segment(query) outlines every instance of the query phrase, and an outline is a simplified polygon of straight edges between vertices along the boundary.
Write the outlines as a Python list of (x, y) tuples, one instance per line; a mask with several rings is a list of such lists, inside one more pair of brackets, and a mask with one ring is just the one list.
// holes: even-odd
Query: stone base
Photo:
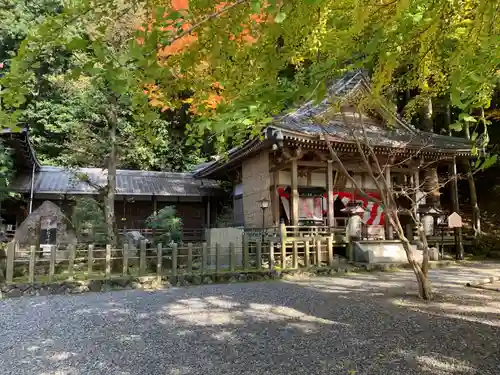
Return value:
[[(407, 256), (402, 244), (400, 241), (357, 241), (353, 243), (353, 253), (355, 262), (366, 263), (403, 263), (407, 262)], [(423, 257), (421, 250), (418, 250), (416, 245), (412, 245), (413, 258), (419, 262), (421, 262)]]

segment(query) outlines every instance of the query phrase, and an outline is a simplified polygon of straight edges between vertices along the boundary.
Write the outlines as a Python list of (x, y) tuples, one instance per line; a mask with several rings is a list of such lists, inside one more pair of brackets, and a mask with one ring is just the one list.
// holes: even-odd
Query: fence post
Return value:
[[(259, 272), (262, 268), (262, 244), (261, 242), (257, 242), (256, 245), (256, 263), (257, 269)], [(247, 246), (247, 250), (248, 252), (248, 248)]]
[(283, 249), (285, 249), (285, 255), (286, 253), (287, 234), (287, 232), (286, 227), (284, 223), (281, 223), (280, 226), (280, 240), (282, 252), (283, 252)]
[(88, 249), (88, 277), (89, 279), (92, 274), (93, 260), (93, 256), (94, 246), (93, 244), (89, 244)]
[(188, 247), (187, 262), (187, 271), (190, 275), (192, 273), (193, 257), (193, 245), (192, 243), (188, 243)]
[(109, 244), (106, 245), (105, 264), (105, 276), (106, 278), (110, 278), (111, 274), (111, 245)]
[(322, 257), (321, 251), (322, 243), (321, 239), (318, 239), (316, 242), (316, 260), (317, 266), (319, 266), (321, 265)]
[(146, 242), (143, 240), (141, 240), (140, 245), (140, 249), (139, 268), (139, 275), (144, 275), (146, 268)]
[(202, 246), (202, 254), (201, 267), (201, 271), (200, 269), (202, 276), (205, 272), (207, 261), (207, 243), (203, 243)]
[(248, 236), (245, 234), (243, 234), (243, 268), (244, 270), (248, 270), (249, 268), (249, 245)]
[(298, 243), (295, 241), (293, 244), (293, 268), (296, 269), (298, 268)]
[(7, 246), (7, 255), (6, 276), (6, 282), (8, 283), (12, 283), (13, 281), (14, 262), (15, 256), (15, 251), (18, 243), (17, 241), (15, 242), (9, 243)]
[(160, 242), (157, 246), (157, 268), (156, 266), (157, 278), (158, 282), (162, 281), (161, 280), (162, 274), (162, 245)]
[(216, 265), (216, 274), (220, 274), (221, 267), (220, 262), (220, 244), (218, 243), (216, 243), (215, 247)]
[[(270, 271), (274, 270), (274, 243), (272, 242), (270, 242), (269, 249), (269, 269)], [(283, 242), (282, 243), (283, 245)]]
[(52, 282), (54, 277), (55, 272), (56, 254), (56, 247), (55, 245), (51, 245), (50, 248), (50, 255), (49, 274), (49, 282)]
[(34, 281), (35, 266), (36, 258), (36, 246), (33, 245), (31, 246), (30, 247), (29, 269), (29, 283), (33, 283)]
[(236, 257), (234, 243), (230, 242), (232, 243), (229, 243), (229, 254), (230, 260), (229, 258), (230, 268), (230, 272), (234, 272), (235, 270), (235, 259)]
[[(283, 271), (286, 267), (286, 256), (287, 252), (286, 243), (285, 241), (285, 245), (284, 247), (282, 243), (281, 250), (280, 258), (281, 264), (281, 268)], [(295, 240), (294, 242), (291, 244), (295, 244)]]
[(328, 261), (329, 267), (333, 267), (333, 241), (332, 236), (329, 236), (327, 239), (328, 257)]
[(128, 244), (124, 244), (123, 247), (122, 255), (123, 259), (122, 268), (122, 274), (123, 276), (127, 276), (128, 274), (128, 264), (129, 248)]
[(72, 281), (74, 280), (74, 264), (76, 252), (75, 245), (71, 244), (69, 244), (67, 248), (68, 248), (69, 251), (68, 256), (68, 278), (71, 282)]
[(178, 257), (177, 259), (178, 253), (178, 247), (177, 243), (174, 243), (172, 246), (172, 276), (175, 277), (177, 276), (177, 265)]
[(305, 266), (306, 268), (310, 267), (310, 242), (307, 240), (305, 243), (305, 249), (304, 260)]

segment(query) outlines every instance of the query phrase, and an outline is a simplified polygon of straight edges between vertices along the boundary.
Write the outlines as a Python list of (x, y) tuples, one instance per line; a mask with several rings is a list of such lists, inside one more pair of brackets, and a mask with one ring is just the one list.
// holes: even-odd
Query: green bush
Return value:
[(182, 219), (176, 216), (176, 210), (174, 206), (167, 206), (159, 210), (156, 215), (150, 215), (146, 220), (146, 227), (157, 230), (159, 234), (155, 235), (154, 241), (158, 243), (168, 244), (172, 242), (180, 242), (182, 233)]
[(491, 258), (500, 258), (500, 235), (496, 234), (482, 234), (475, 239), (473, 246), (471, 250), (472, 255), (479, 256), (483, 256)]
[(73, 208), (73, 212), (71, 217), (71, 221), (79, 239), (86, 239), (97, 242), (105, 242), (107, 235), (107, 230), (104, 213), (98, 202), (92, 198), (85, 197), (83, 198), (78, 198)]

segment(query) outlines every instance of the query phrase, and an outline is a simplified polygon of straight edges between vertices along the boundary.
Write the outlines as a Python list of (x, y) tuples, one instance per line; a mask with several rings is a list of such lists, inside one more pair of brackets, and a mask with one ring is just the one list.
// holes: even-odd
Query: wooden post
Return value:
[(321, 252), (322, 248), (322, 243), (321, 239), (318, 239), (316, 242), (316, 260), (317, 266), (320, 266), (322, 261), (322, 256)]
[(74, 264), (76, 253), (75, 245), (71, 244), (69, 244), (67, 248), (69, 252), (68, 257), (68, 277), (69, 281), (73, 281), (74, 279)]
[(243, 268), (245, 271), (249, 269), (249, 243), (248, 238), (246, 234), (243, 234)]
[[(389, 201), (392, 194), (393, 194), (392, 190), (391, 175), (391, 170), (390, 166), (386, 166), (386, 174), (385, 179), (386, 177), (387, 187), (388, 191), (386, 193), (388, 201)], [(393, 238), (392, 227), (389, 220), (385, 219), (385, 235), (386, 239), (392, 240)]]
[(93, 260), (93, 256), (94, 246), (93, 244), (89, 244), (88, 247), (88, 277), (89, 279), (92, 274)]
[(272, 242), (270, 242), (269, 253), (269, 269), (270, 271), (274, 270), (274, 243)]
[(257, 242), (256, 247), (256, 262), (257, 270), (260, 271), (262, 267), (262, 244), (261, 242)]
[(8, 283), (12, 283), (13, 281), (15, 252), (18, 242), (16, 241), (17, 242), (12, 242), (7, 245), (7, 255), (6, 276), (6, 282)]
[(177, 243), (174, 243), (172, 246), (172, 276), (175, 277), (177, 276), (177, 272), (178, 254), (178, 247)]
[(143, 275), (145, 274), (146, 266), (146, 243), (143, 239), (140, 243), (140, 247), (139, 266), (139, 275)]
[[(36, 253), (37, 247), (32, 245), (30, 248), (29, 268), (29, 283), (34, 283), (35, 267), (36, 257)], [(51, 256), (51, 260), (52, 262), (52, 258)], [(49, 273), (49, 277), (50, 279), (50, 275)]]
[(216, 260), (215, 258), (216, 268), (216, 274), (220, 274), (221, 269), (220, 258), (220, 244), (218, 243), (216, 243), (215, 248), (215, 254)]
[(305, 253), (304, 257), (305, 257), (304, 261), (305, 265), (306, 268), (310, 267), (310, 243), (311, 242), (307, 241), (305, 243)]
[(54, 278), (55, 271), (56, 257), (56, 247), (55, 245), (51, 245), (50, 248), (50, 253), (49, 272), (49, 282), (52, 282)]
[(192, 243), (188, 243), (188, 247), (187, 262), (187, 271), (190, 275), (192, 273), (193, 257), (193, 245)]
[(208, 244), (204, 243), (202, 245), (202, 255), (201, 266), (201, 270), (200, 270), (202, 275), (205, 274), (206, 267), (207, 263), (207, 245)]
[(122, 256), (123, 260), (122, 267), (122, 274), (123, 276), (127, 276), (128, 274), (128, 264), (129, 248), (128, 244), (124, 244), (123, 247), (123, 251)]
[(106, 245), (105, 264), (105, 276), (106, 278), (110, 278), (111, 276), (111, 245), (109, 244)]
[(291, 222), (293, 226), (298, 226), (299, 222), (299, 206), (298, 183), (298, 168), (297, 159), (293, 159), (291, 163)]
[(230, 242), (232, 243), (229, 243), (229, 247), (230, 267), (230, 271), (233, 272), (235, 271), (235, 259), (236, 257), (234, 243)]
[(328, 258), (328, 261), (329, 267), (333, 267), (333, 259), (334, 261), (333, 254), (333, 241), (332, 236), (329, 236), (327, 239)]
[(327, 181), (327, 205), (328, 209), (327, 220), (327, 224), (330, 228), (335, 226), (334, 217), (334, 212), (333, 189), (333, 161), (328, 159), (327, 164), (327, 172), (326, 177)]
[(296, 269), (298, 268), (298, 244), (295, 240), (293, 243), (293, 268)]
[[(281, 256), (282, 257), (281, 262), (282, 268), (284, 265), (284, 263), (283, 256), (284, 258), (283, 251), (286, 257), (287, 234), (287, 232), (286, 227), (284, 223), (280, 223), (280, 236)], [(274, 263), (274, 253), (272, 259)]]
[[(287, 251), (286, 244), (285, 242), (285, 246), (281, 246), (281, 254), (280, 258), (281, 264), (281, 268), (282, 270), (286, 268), (286, 257)], [(294, 242), (295, 244), (295, 241)]]
[[(452, 163), (450, 167), (450, 171), (453, 178), (451, 186), (453, 209), (457, 214), (460, 214), (459, 199), (458, 191), (457, 172), (456, 158), (454, 156)], [(460, 260), (464, 260), (464, 251), (463, 242), (462, 229), (462, 227), (454, 228), (455, 237), (456, 255), (456, 259)]]
[(279, 175), (279, 171), (275, 171), (272, 175), (273, 178), (272, 185), (271, 184), (273, 190), (271, 195), (272, 213), (274, 225), (276, 226), (280, 224), (280, 199), (277, 188), (278, 186)]
[(157, 246), (157, 264), (156, 268), (157, 278), (158, 281), (161, 281), (162, 273), (162, 245), (160, 242)]

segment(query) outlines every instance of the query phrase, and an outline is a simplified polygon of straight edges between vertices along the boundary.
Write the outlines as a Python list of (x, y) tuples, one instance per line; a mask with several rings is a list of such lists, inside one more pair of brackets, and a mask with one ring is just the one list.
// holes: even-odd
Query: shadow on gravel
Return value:
[(500, 295), (457, 287), (456, 283), (443, 277), (443, 290), (438, 292), (437, 301), (429, 304), (417, 301), (405, 281), (413, 282), (411, 273), (401, 272), (398, 276), (369, 274), (343, 278), (300, 279), (277, 282), (217, 285), (172, 289), (160, 292), (129, 291), (68, 297), (60, 296), (5, 301), (1, 303), (0, 326), (3, 338), (0, 343), (0, 373), (36, 375), (154, 375), (271, 374), (275, 375), (312, 374), (392, 375), (431, 374), (435, 375), (484, 374), (499, 374)]

